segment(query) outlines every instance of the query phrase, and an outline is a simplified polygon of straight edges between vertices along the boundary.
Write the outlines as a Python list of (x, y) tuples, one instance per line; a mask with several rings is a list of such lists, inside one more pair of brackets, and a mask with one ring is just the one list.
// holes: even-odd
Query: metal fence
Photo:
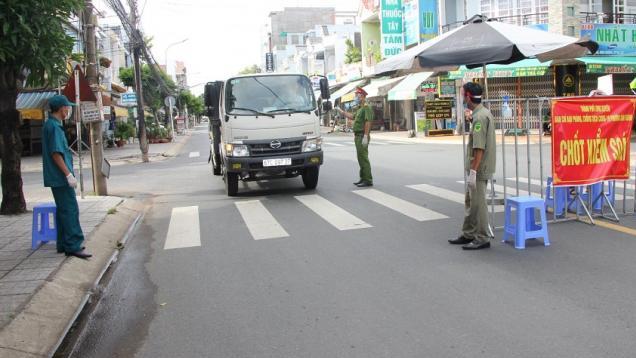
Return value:
[[(549, 184), (552, 170), (551, 149), (551, 137), (544, 132), (548, 127), (542, 124), (550, 119), (551, 98), (547, 97), (529, 98), (494, 99), (485, 101), (484, 105), (490, 108), (495, 120), (497, 140), (497, 172), (490, 186), (491, 226), (500, 230), (503, 223), (495, 224), (495, 203), (505, 203), (506, 198), (523, 195), (537, 196), (544, 199), (551, 198), (551, 207), (556, 208), (556, 189)], [(590, 208), (589, 218), (601, 216), (618, 219), (617, 213), (632, 214), (636, 213), (636, 202), (634, 198), (636, 191), (635, 172), (632, 168), (629, 181), (602, 183), (602, 193), (608, 192), (608, 186), (612, 185), (613, 205), (608, 205), (603, 197), (594, 199), (603, 201), (600, 212), (593, 210), (594, 204), (592, 195), (587, 195), (584, 211)], [(555, 222), (577, 219), (585, 213), (576, 209), (573, 213), (567, 214), (567, 207), (565, 215), (558, 216), (554, 209), (550, 221)], [(581, 187), (569, 187), (565, 189), (573, 193), (593, 193), (592, 185)], [(567, 203), (569, 209), (575, 208), (577, 203), (584, 204), (576, 197)], [(612, 217), (607, 217), (605, 213), (612, 213)]]

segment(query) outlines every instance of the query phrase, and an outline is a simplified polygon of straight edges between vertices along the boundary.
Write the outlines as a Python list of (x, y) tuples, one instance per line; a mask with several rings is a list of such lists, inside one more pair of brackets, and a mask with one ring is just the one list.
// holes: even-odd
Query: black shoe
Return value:
[(361, 187), (369, 187), (373, 186), (373, 183), (369, 182), (364, 182), (364, 181), (359, 184), (356, 184), (356, 186)]
[(93, 256), (92, 255), (92, 254), (87, 253), (83, 250), (79, 250), (81, 251), (71, 252), (66, 252), (66, 256), (74, 256), (83, 259), (87, 259)]
[[(65, 251), (63, 250), (57, 249), (57, 253), (65, 253)], [(84, 250), (85, 248), (85, 246), (82, 246), (80, 250)]]
[(474, 240), (464, 237), (463, 235), (455, 239), (450, 239), (447, 241), (451, 244), (456, 245), (465, 245), (470, 243)]
[(490, 248), (490, 242), (488, 241), (484, 242), (480, 242), (472, 241), (472, 242), (463, 246), (462, 247), (463, 250), (479, 250), (483, 249)]
[(352, 183), (357, 186), (358, 185), (364, 182), (362, 181), (364, 180), (360, 180), (357, 182)]

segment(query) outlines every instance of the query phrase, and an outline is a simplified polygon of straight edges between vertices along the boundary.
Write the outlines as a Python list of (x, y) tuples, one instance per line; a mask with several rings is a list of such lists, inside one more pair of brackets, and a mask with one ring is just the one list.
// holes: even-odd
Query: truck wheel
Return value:
[(220, 160), (216, 160), (215, 161), (216, 157), (215, 155), (211, 153), (212, 159), (211, 157), (211, 161), (213, 172), (213, 174), (217, 176), (221, 175), (221, 165)]
[(306, 189), (315, 189), (317, 185), (318, 181), (319, 173), (319, 167), (315, 166), (317, 167), (309, 167), (304, 170), (302, 174), (302, 179)]
[(236, 196), (236, 195), (238, 191), (238, 174), (225, 172), (223, 180), (224, 179), (226, 190), (228, 196)]

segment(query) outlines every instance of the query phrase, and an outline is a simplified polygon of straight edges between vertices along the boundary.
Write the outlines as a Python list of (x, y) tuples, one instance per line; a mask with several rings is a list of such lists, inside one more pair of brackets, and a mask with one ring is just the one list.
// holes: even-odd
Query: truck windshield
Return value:
[(308, 112), (315, 109), (315, 100), (311, 83), (307, 77), (299, 75), (273, 75), (271, 76), (254, 76), (231, 79), (226, 88), (226, 105), (228, 114), (237, 115), (252, 115), (256, 113), (274, 115), (298, 112)]

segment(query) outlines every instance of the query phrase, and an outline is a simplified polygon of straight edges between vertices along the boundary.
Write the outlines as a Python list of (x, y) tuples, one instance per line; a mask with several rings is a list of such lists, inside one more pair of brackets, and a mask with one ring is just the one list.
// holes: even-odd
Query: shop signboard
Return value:
[(435, 100), (431, 101), (425, 101), (426, 118), (430, 120), (434, 120), (452, 118), (452, 102), (449, 100)]
[(405, 46), (419, 43), (419, 27), (420, 23), (419, 18), (419, 4), (420, 0), (403, 0), (404, 10), (404, 40)]
[(601, 96), (599, 97), (580, 97), (556, 99), (552, 101), (552, 168), (553, 182), (555, 186), (587, 185), (606, 180), (628, 180), (630, 175), (630, 146), (632, 126), (632, 121), (636, 106), (636, 99), (630, 96)]
[(636, 55), (636, 24), (622, 24), (600, 23), (583, 23), (581, 26), (581, 37), (588, 36), (591, 40), (595, 41), (600, 45), (596, 55)]
[(439, 95), (442, 97), (451, 97), (455, 96), (456, 92), (455, 85), (455, 80), (440, 80), (439, 91)]
[(614, 73), (618, 74), (623, 73), (636, 73), (636, 64), (611, 64), (591, 63), (587, 63), (586, 66), (586, 73), (606, 74), (610, 74)]
[[(544, 76), (548, 71), (550, 67), (544, 66), (513, 67), (505, 68), (502, 65), (494, 68), (487, 68), (487, 74), (489, 78), (506, 78), (521, 77)], [(463, 68), (455, 71), (449, 71), (448, 79), (460, 79), (471, 80), (475, 78), (483, 78), (483, 68), (467, 69)]]
[(400, 54), (404, 49), (403, 18), (402, 0), (381, 0), (381, 49), (383, 58), (388, 58)]
[(81, 102), (81, 107), (82, 121), (86, 123), (91, 122), (95, 122), (102, 121), (103, 119), (99, 108), (95, 102)]
[(136, 93), (134, 92), (127, 92), (121, 94), (120, 105), (125, 106), (136, 106), (137, 104)]
[(423, 94), (437, 93), (437, 83), (435, 82), (423, 82), (420, 87), (420, 92)]
[(273, 54), (272, 52), (268, 52), (267, 54), (266, 52), (266, 72), (273, 72), (274, 70), (274, 61)]
[(437, 0), (419, 0), (418, 11), (419, 9), (419, 21), (420, 39), (420, 43), (434, 38), (439, 34), (438, 9)]

